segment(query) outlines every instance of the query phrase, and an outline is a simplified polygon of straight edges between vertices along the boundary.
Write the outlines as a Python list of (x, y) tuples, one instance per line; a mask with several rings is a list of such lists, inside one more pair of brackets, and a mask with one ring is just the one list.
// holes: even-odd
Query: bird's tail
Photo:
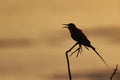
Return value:
[(109, 67), (107, 63), (106, 62), (102, 57), (93, 46), (90, 46), (96, 53), (102, 60), (108, 69), (109, 69)]

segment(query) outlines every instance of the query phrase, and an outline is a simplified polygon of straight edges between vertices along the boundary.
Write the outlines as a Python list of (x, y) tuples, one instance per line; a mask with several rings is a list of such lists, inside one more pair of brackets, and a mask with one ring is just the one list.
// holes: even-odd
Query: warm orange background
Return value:
[[(65, 55), (65, 51), (69, 49), (75, 42), (71, 39), (69, 33), (67, 29), (62, 29), (63, 25), (61, 24), (72, 22), (76, 24), (79, 28), (83, 30), (86, 35), (87, 35), (91, 42), (101, 54), (104, 58), (112, 70), (116, 64), (120, 64), (120, 7), (120, 0), (1, 0), (0, 3), (0, 79), (3, 80), (60, 80), (67, 80), (67, 67)], [(113, 72), (106, 68), (104, 64), (99, 58), (91, 49), (88, 52), (83, 46), (83, 51), (79, 58), (76, 58), (76, 54), (73, 55), (70, 60), (71, 64), (71, 69), (74, 76), (75, 80), (79, 79), (84, 80), (96, 80), (102, 77), (94, 77), (96, 76), (102, 75), (108, 80), (109, 76), (108, 71)], [(99, 74), (97, 75), (97, 71)], [(89, 74), (94, 74), (92, 75)]]

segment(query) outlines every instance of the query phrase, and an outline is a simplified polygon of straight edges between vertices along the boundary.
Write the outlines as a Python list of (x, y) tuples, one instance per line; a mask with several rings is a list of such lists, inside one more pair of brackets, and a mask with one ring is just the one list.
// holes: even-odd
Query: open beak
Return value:
[(62, 24), (65, 25), (63, 28), (68, 28), (68, 25), (67, 27), (68, 24)]

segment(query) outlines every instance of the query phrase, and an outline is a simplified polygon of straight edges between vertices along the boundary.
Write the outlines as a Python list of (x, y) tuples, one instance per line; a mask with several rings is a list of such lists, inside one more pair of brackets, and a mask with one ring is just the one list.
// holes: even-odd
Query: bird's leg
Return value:
[(77, 44), (78, 46), (78, 43), (75, 43), (70, 49), (66, 51), (67, 53), (71, 51)]
[(79, 43), (78, 53), (77, 51), (77, 56), (75, 57), (78, 57), (79, 53), (83, 52), (82, 51), (82, 47)]
[(73, 52), (71, 54), (69, 57), (73, 55), (76, 51), (78, 51), (77, 53), (77, 57), (76, 55), (77, 58), (81, 50), (82, 53), (82, 48), (80, 44), (79, 43), (79, 47)]
[(90, 49), (86, 46), (83, 46), (88, 50)]
[(73, 52), (71, 53), (69, 57), (73, 55), (75, 52), (79, 50), (79, 48), (78, 48)]

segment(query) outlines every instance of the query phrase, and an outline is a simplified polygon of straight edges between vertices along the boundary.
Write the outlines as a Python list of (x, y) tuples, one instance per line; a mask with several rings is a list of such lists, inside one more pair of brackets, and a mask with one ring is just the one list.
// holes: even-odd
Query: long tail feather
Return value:
[(109, 70), (109, 67), (107, 63), (106, 62), (102, 57), (96, 50), (92, 45), (91, 47), (101, 59)]

